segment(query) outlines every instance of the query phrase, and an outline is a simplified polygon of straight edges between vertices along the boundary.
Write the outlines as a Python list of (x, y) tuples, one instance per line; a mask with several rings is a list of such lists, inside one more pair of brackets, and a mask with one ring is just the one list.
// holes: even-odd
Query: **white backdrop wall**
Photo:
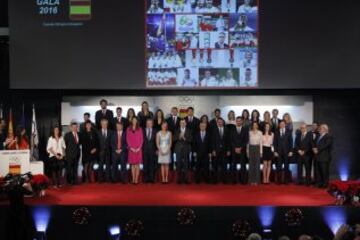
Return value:
[(103, 98), (107, 99), (109, 103), (109, 108), (115, 112), (116, 107), (121, 106), (123, 109), (123, 114), (125, 117), (128, 108), (134, 108), (136, 113), (140, 110), (142, 101), (148, 101), (152, 112), (161, 108), (167, 116), (170, 112), (171, 107), (176, 106), (179, 108), (186, 108), (190, 106), (195, 107), (195, 115), (199, 117), (206, 113), (211, 119), (213, 116), (213, 112), (216, 107), (222, 109), (222, 118), (227, 119), (227, 111), (234, 110), (237, 115), (241, 115), (242, 109), (247, 109), (251, 112), (254, 109), (259, 110), (262, 118), (263, 111), (270, 111), (275, 108), (279, 109), (280, 116), (287, 112), (291, 114), (295, 127), (302, 122), (309, 124), (313, 123), (313, 101), (311, 96), (187, 96), (183, 96), (94, 96), (71, 96), (63, 98), (61, 114), (61, 124), (65, 126), (74, 120), (81, 122), (83, 118), (83, 113), (89, 112), (93, 121), (95, 113), (99, 108), (99, 101)]

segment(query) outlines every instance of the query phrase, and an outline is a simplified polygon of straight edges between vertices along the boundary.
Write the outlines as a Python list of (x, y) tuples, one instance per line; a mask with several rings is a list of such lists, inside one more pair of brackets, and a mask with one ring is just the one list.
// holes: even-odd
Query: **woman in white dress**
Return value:
[(172, 135), (170, 131), (168, 131), (168, 125), (166, 121), (163, 121), (161, 125), (161, 129), (157, 134), (156, 139), (156, 143), (158, 150), (158, 162), (161, 166), (161, 182), (164, 183), (168, 183), (169, 165), (171, 161), (171, 151), (172, 139)]

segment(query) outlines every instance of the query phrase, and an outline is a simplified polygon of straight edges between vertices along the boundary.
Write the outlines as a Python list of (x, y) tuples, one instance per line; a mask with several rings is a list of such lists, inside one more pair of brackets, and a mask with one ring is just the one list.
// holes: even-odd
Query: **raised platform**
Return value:
[(32, 205), (44, 204), (49, 205), (62, 205), (121, 206), (265, 206), (327, 206), (334, 204), (334, 199), (323, 189), (293, 185), (261, 185), (257, 186), (229, 185), (220, 184), (216, 185), (210, 185), (204, 184), (178, 185), (174, 183), (165, 185), (159, 184), (141, 184), (137, 185), (109, 184), (85, 184), (74, 186), (68, 186), (58, 189), (47, 189), (47, 196), (40, 198), (27, 199), (26, 202)]

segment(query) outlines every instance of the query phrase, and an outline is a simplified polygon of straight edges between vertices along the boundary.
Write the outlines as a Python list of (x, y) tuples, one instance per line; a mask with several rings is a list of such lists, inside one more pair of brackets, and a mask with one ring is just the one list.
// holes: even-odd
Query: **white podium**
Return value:
[(28, 172), (32, 172), (32, 174), (43, 174), (44, 170), (43, 162), (39, 161), (30, 163), (30, 151), (28, 150), (4, 150), (0, 151), (0, 176), (4, 176), (8, 174), (9, 172), (19, 174), (23, 174)]

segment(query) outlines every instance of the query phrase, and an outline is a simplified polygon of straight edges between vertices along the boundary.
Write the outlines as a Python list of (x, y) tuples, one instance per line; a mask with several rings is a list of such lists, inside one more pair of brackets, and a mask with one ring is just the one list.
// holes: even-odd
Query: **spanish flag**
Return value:
[(9, 117), (8, 124), (8, 132), (7, 137), (10, 138), (14, 137), (13, 123), (13, 119), (12, 110), (10, 107)]

